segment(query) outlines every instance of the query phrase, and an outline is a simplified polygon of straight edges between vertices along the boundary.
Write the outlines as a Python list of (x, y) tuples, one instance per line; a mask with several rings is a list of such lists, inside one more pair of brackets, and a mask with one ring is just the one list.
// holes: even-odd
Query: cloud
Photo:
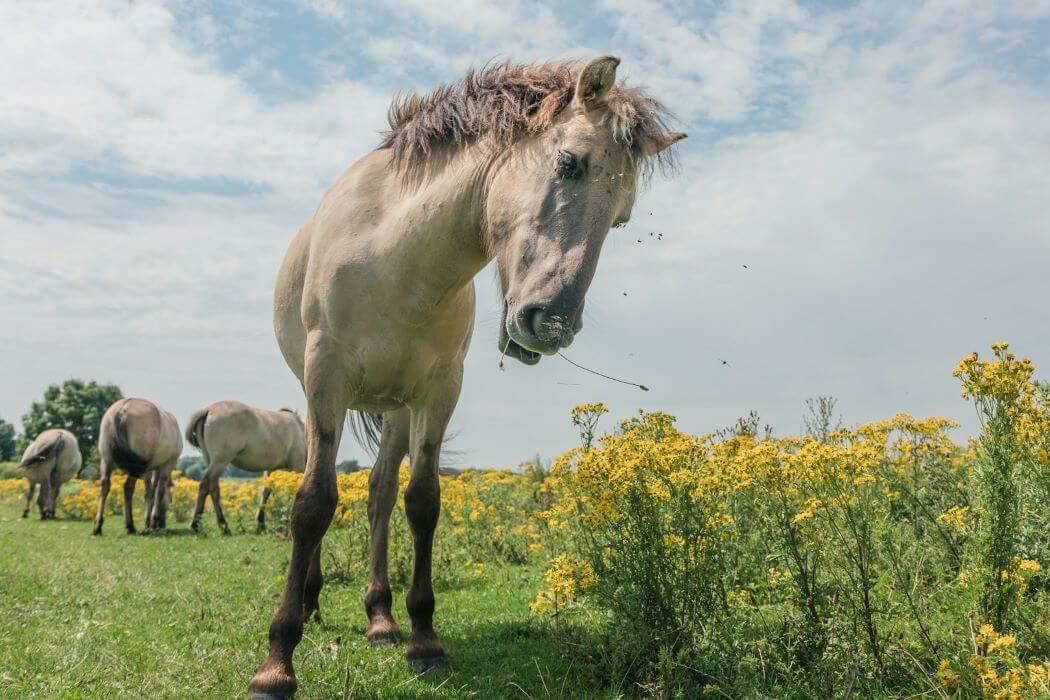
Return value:
[(0, 48), (0, 59), (7, 68), (0, 77), (0, 87), (8, 97), (0, 114), (0, 128), (13, 142), (0, 159), (0, 170), (6, 173), (39, 173), (62, 177), (83, 164), (145, 176), (164, 178), (222, 178), (266, 188), (297, 198), (315, 191), (353, 156), (374, 144), (389, 95), (348, 79), (327, 85), (313, 99), (273, 103), (252, 92), (241, 78), (222, 69), (215, 55), (199, 51), (177, 31), (174, 14), (158, 3), (143, 2), (127, 6), (122, 3), (80, 4), (8, 4), (0, 12), (0, 18), (10, 35)]

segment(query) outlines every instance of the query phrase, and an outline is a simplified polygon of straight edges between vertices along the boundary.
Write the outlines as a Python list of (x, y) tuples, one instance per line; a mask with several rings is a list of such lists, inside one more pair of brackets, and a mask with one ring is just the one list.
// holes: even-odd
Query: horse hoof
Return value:
[(369, 639), (370, 645), (374, 648), (383, 648), (395, 646), (400, 643), (400, 634), (396, 633), (391, 633), (378, 635)]
[(435, 670), (441, 669), (445, 667), (444, 656), (434, 656), (436, 657), (423, 658), (407, 659), (408, 666), (413, 673), (420, 675)]

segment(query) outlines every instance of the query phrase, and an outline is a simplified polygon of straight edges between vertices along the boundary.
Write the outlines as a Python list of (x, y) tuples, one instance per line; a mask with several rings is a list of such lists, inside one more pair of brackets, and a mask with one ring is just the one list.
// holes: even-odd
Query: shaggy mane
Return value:
[[(535, 64), (512, 64), (505, 62), (470, 70), (462, 80), (438, 86), (423, 97), (415, 92), (395, 95), (388, 112), (389, 130), (383, 133), (379, 149), (391, 149), (396, 167), (403, 169), (421, 167), (432, 151), (443, 146), (458, 148), (487, 138), (498, 151), (508, 148), (524, 135), (540, 133), (550, 128), (560, 112), (572, 103), (581, 65), (574, 62)], [(615, 139), (628, 147), (632, 159), (648, 175), (654, 162), (665, 168), (672, 167), (673, 149), (666, 149), (654, 158), (646, 158), (652, 146), (662, 143), (668, 132), (667, 121), (672, 116), (663, 105), (641, 88), (628, 88), (618, 83), (606, 96), (606, 119), (610, 120)]]

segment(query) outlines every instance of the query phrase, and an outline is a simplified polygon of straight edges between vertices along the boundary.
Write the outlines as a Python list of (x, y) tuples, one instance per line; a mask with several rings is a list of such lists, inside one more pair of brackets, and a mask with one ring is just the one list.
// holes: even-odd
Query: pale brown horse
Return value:
[[(197, 532), (206, 497), (210, 494), (218, 523), (223, 532), (228, 534), (229, 530), (221, 506), (220, 479), (228, 464), (247, 471), (261, 472), (282, 469), (298, 472), (304, 471), (306, 455), (304, 427), (301, 418), (288, 408), (272, 411), (258, 408), (236, 401), (220, 401), (196, 412), (190, 418), (185, 435), (187, 442), (200, 450), (205, 463), (205, 472), (201, 479), (195, 511), (190, 528)], [(269, 496), (269, 489), (264, 486), (256, 519), (260, 530), (265, 530), (265, 505)]]
[(127, 534), (136, 533), (132, 512), (132, 504), (137, 479), (144, 478), (146, 492), (146, 530), (163, 529), (166, 525), (166, 512), (172, 473), (182, 450), (182, 440), (176, 419), (171, 413), (162, 410), (148, 400), (136, 398), (120, 399), (108, 408), (100, 424), (99, 442), (101, 483), (98, 510), (94, 521), (93, 536), (102, 535), (105, 505), (110, 488), (113, 469), (120, 469), (128, 474), (124, 486), (124, 520)]
[(22, 518), (28, 517), (34, 492), (39, 487), (38, 505), (41, 520), (54, 519), (57, 499), (62, 484), (76, 476), (82, 466), (82, 460), (77, 439), (73, 433), (64, 429), (50, 429), (42, 432), (29, 444), (24, 452), (18, 467), (29, 483)]
[(320, 544), (337, 506), (335, 460), (347, 409), (366, 413), (364, 427), (381, 427), (378, 457), (370, 478), (371, 578), (365, 599), (369, 639), (378, 644), (398, 640), (387, 570), (387, 526), (396, 497), (398, 464), (409, 453), (412, 473), (403, 499), (414, 542), (414, 566), (406, 603), (412, 626), (406, 656), (415, 671), (443, 663), (443, 649), (431, 623), (435, 605), (431, 582), (432, 539), (439, 513), (438, 459), (445, 430), (458, 398), (475, 309), (473, 277), (495, 257), (504, 298), (499, 350), (530, 365), (568, 345), (581, 327), (583, 303), (607, 232), (630, 218), (638, 181), (682, 134), (667, 131), (661, 105), (642, 91), (615, 85), (618, 59), (606, 55), (583, 65), (493, 66), (423, 97), (412, 95), (394, 101), (390, 127), (379, 148), (358, 161), (331, 188), (289, 246), (275, 289), (275, 330), (283, 356), (303, 385), (307, 401), (307, 469), (293, 507), (291, 556), (283, 594), (269, 631), (269, 654), (250, 684), (250, 698), (287, 698), (297, 687), (291, 660), (307, 619), (316, 612), (322, 583)]

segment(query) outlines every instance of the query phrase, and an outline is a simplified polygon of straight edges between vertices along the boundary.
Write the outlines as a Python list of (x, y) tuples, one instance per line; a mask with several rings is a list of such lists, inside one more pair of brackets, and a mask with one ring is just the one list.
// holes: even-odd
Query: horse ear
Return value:
[(616, 69), (620, 62), (619, 58), (609, 55), (603, 55), (588, 62), (580, 72), (576, 88), (574, 102), (581, 111), (590, 111), (599, 107), (607, 94), (614, 84), (616, 77)]
[(682, 132), (665, 132), (649, 143), (645, 150), (645, 157), (653, 157), (658, 155), (665, 150), (678, 142), (687, 138), (687, 134)]

